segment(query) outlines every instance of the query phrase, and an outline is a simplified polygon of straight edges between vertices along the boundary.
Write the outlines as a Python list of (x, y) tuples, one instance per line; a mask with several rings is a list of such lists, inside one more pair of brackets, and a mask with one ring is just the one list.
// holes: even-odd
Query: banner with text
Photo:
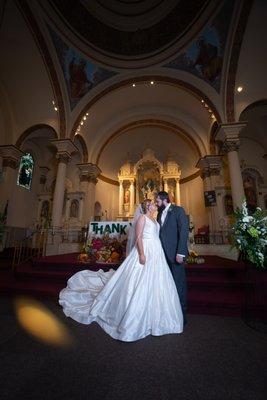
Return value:
[(100, 236), (99, 237), (105, 234), (110, 234), (108, 235), (116, 237), (118, 236), (127, 237), (130, 226), (131, 227), (132, 223), (127, 221), (93, 221), (89, 223), (88, 235)]

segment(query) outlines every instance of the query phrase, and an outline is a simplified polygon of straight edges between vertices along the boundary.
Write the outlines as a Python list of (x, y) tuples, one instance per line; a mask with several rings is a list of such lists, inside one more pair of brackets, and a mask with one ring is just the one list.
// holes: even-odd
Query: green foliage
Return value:
[(247, 207), (246, 202), (244, 201), (241, 208), (237, 209), (234, 214), (235, 218), (235, 222), (233, 226), (233, 246), (240, 250), (245, 257), (247, 259), (258, 268), (262, 269), (266, 269), (266, 260), (265, 258), (267, 242), (267, 213), (258, 208), (256, 210), (253, 215), (249, 215)]

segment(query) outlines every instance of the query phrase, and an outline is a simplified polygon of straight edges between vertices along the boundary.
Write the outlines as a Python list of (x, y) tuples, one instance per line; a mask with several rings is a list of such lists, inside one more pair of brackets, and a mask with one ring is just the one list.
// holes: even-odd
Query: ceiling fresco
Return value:
[(165, 67), (186, 71), (204, 80), (215, 88), (219, 92), (220, 90), (223, 64), (224, 54), (227, 38), (235, 3), (235, 0), (226, 0), (223, 6), (215, 18), (212, 19), (204, 28), (190, 45), (172, 61), (165, 65)]

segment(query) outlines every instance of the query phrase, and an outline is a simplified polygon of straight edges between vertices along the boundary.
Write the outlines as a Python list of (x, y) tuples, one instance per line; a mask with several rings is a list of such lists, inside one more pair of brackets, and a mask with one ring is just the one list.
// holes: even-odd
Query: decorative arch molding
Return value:
[(253, 0), (243, 0), (242, 4), (238, 22), (236, 27), (230, 58), (230, 62), (228, 70), (228, 75), (226, 85), (226, 116), (227, 122), (235, 122), (235, 93), (236, 75), (237, 71), (240, 52), (247, 23), (253, 2)]
[(100, 148), (96, 157), (96, 164), (98, 164), (100, 159), (101, 155), (108, 144), (116, 138), (126, 133), (134, 128), (146, 126), (152, 126), (164, 128), (168, 131), (175, 133), (177, 136), (181, 138), (196, 152), (199, 157), (203, 156), (202, 155), (201, 151), (196, 141), (184, 129), (179, 127), (173, 123), (162, 120), (152, 119), (144, 119), (142, 120), (135, 121), (121, 127), (110, 135), (104, 142)]
[(38, 124), (28, 128), (20, 135), (15, 144), (19, 149), (28, 137), (32, 133), (38, 130), (43, 129), (47, 129), (51, 130), (54, 136), (54, 139), (58, 139), (58, 137), (57, 133), (55, 129), (49, 125), (45, 124)]
[(239, 121), (243, 120), (242, 119), (242, 114), (249, 111), (261, 106), (267, 106), (267, 99), (261, 99), (256, 101), (252, 103), (251, 103), (243, 109), (240, 113), (239, 117)]
[(134, 82), (137, 83), (151, 81), (155, 81), (159, 83), (176, 87), (178, 89), (183, 90), (190, 94), (200, 101), (200, 103), (202, 99), (208, 106), (212, 111), (218, 123), (221, 123), (222, 121), (221, 117), (217, 109), (214, 104), (206, 94), (199, 89), (187, 82), (182, 80), (167, 76), (157, 75), (148, 75), (146, 76), (140, 76), (128, 78), (121, 81), (113, 84), (103, 90), (99, 93), (94, 96), (83, 108), (80, 112), (73, 125), (70, 135), (70, 139), (74, 139), (73, 138), (76, 132), (79, 124), (82, 118), (89, 109), (100, 100), (111, 92), (118, 90), (130, 85)]
[(59, 134), (60, 138), (66, 138), (66, 119), (64, 102), (63, 97), (61, 90), (58, 76), (52, 58), (45, 40), (38, 23), (29, 5), (27, 0), (16, 0), (16, 4), (21, 13), (24, 18), (27, 25), (32, 34), (35, 41), (38, 49), (44, 61), (44, 64), (48, 74), (51, 84), (53, 92), (54, 90), (57, 105), (59, 109)]
[[(120, 128), (111, 134), (105, 141), (100, 148), (96, 157), (96, 164), (98, 164), (100, 159), (101, 155), (108, 144), (116, 138), (126, 133), (136, 127), (145, 126), (153, 126), (162, 127), (169, 131), (173, 132), (179, 137), (186, 141), (186, 142), (197, 154), (201, 158), (202, 154), (198, 145), (192, 137), (183, 129), (172, 123), (165, 121), (153, 119), (147, 119), (133, 122), (126, 125)], [(188, 182), (200, 176), (200, 171), (199, 171), (186, 177), (180, 180), (180, 184)], [(112, 179), (105, 176), (101, 174), (99, 177), (104, 182), (118, 186), (119, 185), (118, 181)]]
[(216, 121), (212, 124), (211, 128), (209, 137), (210, 137), (209, 143), (210, 147), (210, 149), (209, 149), (211, 154), (216, 154), (216, 149), (215, 138), (217, 130), (219, 126), (217, 121)]
[(73, 140), (76, 139), (78, 140), (81, 145), (83, 154), (82, 153), (83, 163), (87, 163), (88, 161), (88, 151), (86, 143), (84, 139), (80, 134), (77, 134), (75, 135)]
[(257, 167), (253, 166), (247, 166), (242, 170), (242, 174), (243, 178), (247, 176), (251, 176), (256, 181), (258, 185), (263, 185), (264, 183), (264, 178), (261, 173), (259, 169)]

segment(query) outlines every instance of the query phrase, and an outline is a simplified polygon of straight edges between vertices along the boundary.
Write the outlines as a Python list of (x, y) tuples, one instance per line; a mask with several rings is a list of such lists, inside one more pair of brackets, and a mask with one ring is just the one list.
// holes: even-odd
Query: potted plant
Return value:
[(245, 287), (244, 318), (246, 323), (255, 329), (267, 332), (267, 259), (266, 255), (267, 243), (267, 213), (259, 208), (252, 214), (249, 213), (246, 202), (244, 201), (241, 208), (238, 208), (234, 213), (235, 221), (233, 227), (233, 239), (234, 245), (240, 252), (241, 257), (245, 264), (246, 269), (245, 278)]
[(252, 264), (256, 268), (265, 270), (267, 268), (265, 254), (267, 243), (267, 213), (263, 211), (258, 207), (252, 215), (249, 214), (246, 201), (243, 201), (241, 208), (237, 208), (234, 214), (235, 221), (233, 227), (233, 237), (234, 245), (240, 252), (244, 260)]

